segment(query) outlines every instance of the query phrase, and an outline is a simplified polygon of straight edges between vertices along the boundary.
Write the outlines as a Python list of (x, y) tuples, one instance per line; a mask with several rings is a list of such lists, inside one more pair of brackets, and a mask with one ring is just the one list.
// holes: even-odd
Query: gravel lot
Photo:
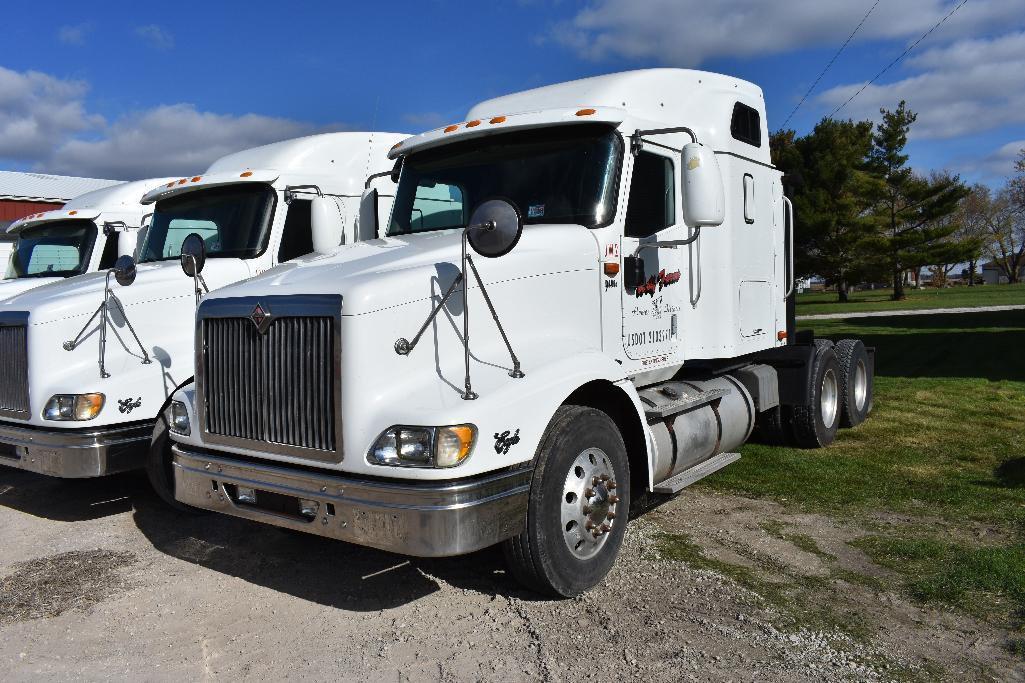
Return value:
[[(578, 599), (560, 602), (537, 600), (506, 577), (500, 553), (490, 549), (465, 558), (420, 561), (219, 516), (180, 516), (161, 507), (140, 475), (129, 474), (97, 481), (61, 481), (0, 467), (0, 664), (6, 681), (37, 679), (358, 679), (366, 681), (651, 680), (749, 681), (1002, 680), (1022, 679), (1021, 663), (999, 648), (1000, 632), (961, 616), (913, 607), (897, 596), (835, 582), (826, 587), (873, 620), (873, 636), (855, 638), (840, 630), (811, 630), (797, 618), (719, 574), (660, 557), (657, 546), (662, 533), (687, 533), (711, 556), (778, 557), (782, 575), (815, 574), (818, 559), (765, 534), (757, 525), (768, 518), (780, 519), (814, 537), (843, 544), (843, 525), (806, 515), (789, 515), (771, 503), (691, 491), (631, 523), (621, 560), (604, 584)], [(842, 562), (865, 562), (853, 554)]]

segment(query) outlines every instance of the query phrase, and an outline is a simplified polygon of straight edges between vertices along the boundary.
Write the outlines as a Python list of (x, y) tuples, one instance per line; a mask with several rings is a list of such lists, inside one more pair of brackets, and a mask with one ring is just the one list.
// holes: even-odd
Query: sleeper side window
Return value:
[(118, 242), (120, 233), (111, 230), (110, 235), (106, 235), (100, 262), (98, 266), (100, 270), (105, 270), (113, 268), (118, 257)]
[(670, 158), (642, 150), (635, 158), (626, 218), (625, 236), (642, 238), (647, 237), (675, 224), (675, 178), (674, 163)]
[(760, 113), (755, 109), (737, 101), (733, 111), (731, 123), (731, 134), (733, 138), (756, 147), (761, 147)]
[(278, 254), (278, 263), (282, 263), (313, 252), (312, 219), (312, 201), (308, 200), (295, 198), (288, 204), (280, 247)]

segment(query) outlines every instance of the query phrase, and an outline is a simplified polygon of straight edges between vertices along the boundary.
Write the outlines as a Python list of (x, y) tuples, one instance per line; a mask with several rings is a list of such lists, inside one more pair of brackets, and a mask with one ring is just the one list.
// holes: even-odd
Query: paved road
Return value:
[(860, 312), (832, 313), (805, 315), (797, 316), (797, 320), (848, 319), (855, 318), (880, 317), (916, 315), (951, 314), (1006, 311), (1025, 310), (1025, 305), (998, 305), (992, 306), (922, 309), (898, 310)]

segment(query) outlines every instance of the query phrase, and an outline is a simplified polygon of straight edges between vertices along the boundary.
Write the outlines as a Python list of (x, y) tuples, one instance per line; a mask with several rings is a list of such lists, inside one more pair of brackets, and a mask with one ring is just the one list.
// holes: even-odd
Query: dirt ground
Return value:
[[(772, 503), (691, 490), (631, 523), (619, 564), (602, 585), (578, 599), (558, 602), (536, 599), (507, 578), (498, 550), (445, 560), (416, 560), (216, 515), (181, 516), (162, 508), (140, 475), (129, 474), (97, 481), (61, 481), (0, 467), (0, 669), (4, 680), (358, 679), (364, 681), (653, 680), (756, 681), (1025, 680), (1021, 661), (1002, 649), (1000, 631), (951, 612), (922, 609), (865, 581), (844, 580), (883, 571), (844, 543), (850, 533), (840, 522), (810, 515), (791, 515)], [(662, 555), (666, 533), (692, 539), (706, 558), (760, 571), (773, 584), (800, 586), (800, 604), (780, 604), (718, 572)], [(815, 548), (785, 540), (791, 531), (815, 539)], [(833, 627), (821, 627), (823, 610), (835, 618)], [(773, 519), (775, 533), (765, 531), (765, 521)]]

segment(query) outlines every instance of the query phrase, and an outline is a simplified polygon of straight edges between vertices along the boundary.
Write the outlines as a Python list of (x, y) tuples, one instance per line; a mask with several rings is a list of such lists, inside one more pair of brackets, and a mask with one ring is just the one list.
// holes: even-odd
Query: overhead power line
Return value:
[(949, 19), (957, 11), (969, 1), (963, 0), (957, 5), (938, 22), (907, 48), (907, 49), (880, 71), (870, 80), (844, 102), (833, 110), (827, 117), (832, 118), (858, 96), (870, 85), (891, 68), (900, 61), (933, 32)]
[(857, 33), (881, 0), (876, 0), (857, 25), (820, 73), (813, 83), (785, 120), (781, 128), (784, 129), (789, 121), (807, 99), (836, 60)]

